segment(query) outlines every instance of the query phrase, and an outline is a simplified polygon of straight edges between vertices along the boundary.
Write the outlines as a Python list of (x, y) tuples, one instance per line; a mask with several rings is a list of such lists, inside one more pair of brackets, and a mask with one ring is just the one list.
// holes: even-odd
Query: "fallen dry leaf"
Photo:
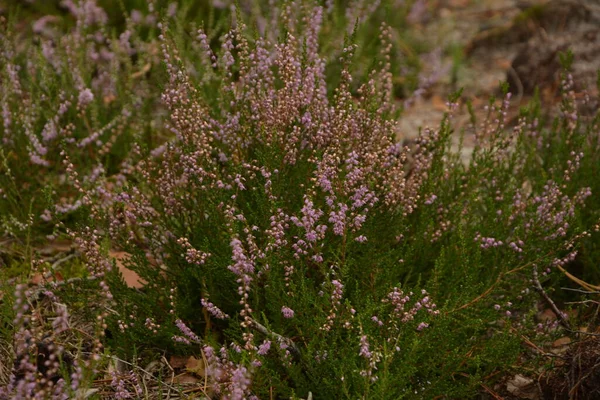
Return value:
[(571, 339), (568, 337), (563, 337), (558, 339), (553, 342), (552, 346), (556, 348), (557, 347), (561, 347), (567, 345), (571, 343)]
[(124, 264), (131, 256), (130, 254), (125, 252), (119, 251), (111, 251), (109, 255), (110, 257), (115, 259), (116, 265), (122, 275), (125, 282), (128, 287), (138, 289), (142, 288), (148, 283), (140, 277), (137, 273), (125, 267)]
[(185, 367), (189, 357), (187, 356), (179, 356), (172, 355), (169, 359), (169, 365), (174, 369), (180, 369)]
[(537, 318), (539, 322), (549, 322), (554, 321), (557, 319), (556, 314), (550, 309), (548, 308), (543, 311), (537, 314)]
[(512, 379), (507, 382), (507, 390), (513, 395), (521, 399), (539, 400), (540, 399), (538, 390), (533, 380), (522, 375), (518, 374)]
[(189, 372), (193, 373), (198, 376), (204, 376), (206, 372), (204, 361), (200, 359), (198, 359), (192, 356), (190, 356), (187, 361), (186, 366), (186, 370)]
[(41, 273), (36, 273), (31, 277), (30, 282), (30, 284), (35, 285), (40, 285), (44, 280), (43, 274)]

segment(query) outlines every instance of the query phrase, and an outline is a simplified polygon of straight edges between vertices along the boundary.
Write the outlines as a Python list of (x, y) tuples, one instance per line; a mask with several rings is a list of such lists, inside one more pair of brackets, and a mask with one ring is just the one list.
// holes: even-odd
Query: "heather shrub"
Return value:
[[(591, 190), (578, 170), (594, 136), (570, 117), (569, 81), (565, 74), (563, 111), (550, 131), (540, 129), (536, 107), (525, 110), (516, 124), (507, 130), (506, 112), (511, 94), (488, 106), (488, 119), (471, 127), (477, 144), (468, 165), (452, 149), (452, 119), (460, 95), (450, 98), (449, 111), (440, 127), (423, 129), (412, 148), (401, 146), (395, 137), (389, 48), (385, 45), (376, 67), (363, 82), (354, 82), (352, 74), (353, 38), (346, 40), (340, 61), (339, 85), (328, 95), (323, 62), (318, 49), (319, 7), (297, 32), (291, 28), (279, 42), (247, 37), (241, 19), (224, 38), (221, 49), (199, 55), (213, 61), (213, 76), (190, 77), (165, 24), (160, 39), (169, 81), (162, 98), (168, 108), (173, 139), (146, 155), (139, 151), (123, 185), (101, 201), (89, 201), (91, 215), (97, 217), (79, 239), (89, 247), (102, 233), (132, 256), (127, 264), (148, 284), (134, 293), (111, 271), (106, 278), (119, 314), (108, 317), (112, 349), (125, 357), (140, 339), (147, 346), (188, 352), (181, 345), (193, 345), (205, 355), (210, 391), (233, 397), (253, 394), (261, 398), (273, 392), (278, 396), (369, 397), (467, 397), (475, 393), (482, 378), (516, 362), (520, 347), (510, 331), (534, 326), (531, 304), (538, 295), (529, 289), (533, 270), (545, 276), (576, 258), (573, 244), (589, 235), (574, 223)], [(569, 148), (557, 158), (537, 150), (558, 139)], [(216, 86), (220, 94), (207, 105), (204, 94)], [(389, 42), (389, 28), (382, 26), (379, 40)], [(93, 264), (96, 273), (107, 269)]]
[[(156, 39), (136, 40), (139, 71), (150, 63), (150, 75), (131, 75), (133, 54), (80, 72), (69, 63), (46, 77), (60, 93), (57, 78), (73, 80), (65, 120), (74, 126), (60, 133), (60, 141), (46, 143), (27, 130), (29, 120), (43, 128), (53, 116), (41, 115), (39, 86), (31, 84), (31, 108), (14, 124), (16, 92), (7, 90), (10, 123), (21, 131), (1, 131), (16, 159), (6, 151), (3, 187), (32, 200), (47, 186), (48, 225), (72, 238), (86, 267), (64, 283), (42, 282), (53, 322), (30, 323), (24, 301), (32, 296), (21, 285), (7, 304), (16, 342), (30, 345), (15, 349), (29, 375), (20, 380), (17, 367), (5, 393), (25, 397), (41, 389), (69, 397), (85, 386), (100, 369), (103, 352), (132, 362), (156, 360), (160, 354), (195, 354), (202, 362), (206, 397), (256, 398), (471, 398), (501, 371), (511, 371), (523, 362), (522, 336), (546, 341), (560, 333), (554, 324), (539, 324), (535, 317), (539, 287), (558, 287), (566, 282), (563, 271), (583, 262), (582, 276), (593, 280), (596, 273), (589, 266), (596, 255), (598, 204), (592, 197), (599, 164), (597, 114), (579, 111), (568, 72), (564, 73), (561, 110), (551, 123), (536, 100), (512, 122), (506, 118), (512, 95), (505, 92), (487, 105), (487, 117), (457, 134), (452, 122), (463, 100), (458, 92), (447, 100), (448, 111), (439, 127), (424, 127), (410, 145), (397, 137), (396, 124), (401, 108), (395, 98), (393, 32), (386, 23), (377, 28), (377, 52), (367, 69), (357, 53), (361, 35), (347, 14), (338, 22), (348, 34), (338, 36), (339, 50), (320, 45), (331, 26), (324, 25), (327, 8), (306, 0), (296, 12), (277, 20), (278, 32), (247, 28), (264, 12), (234, 12), (231, 26), (219, 37), (200, 27), (194, 40), (183, 40), (187, 25), (165, 18), (154, 27)], [(81, 315), (99, 341), (77, 336), (81, 357), (40, 371), (37, 347), (26, 341), (38, 336), (60, 343), (70, 331), (62, 301)], [(12, 163), (24, 159), (62, 175), (60, 181), (38, 181), (53, 174), (22, 174), (36, 193), (28, 194), (19, 188)], [(76, 84), (97, 80), (110, 65), (108, 74), (125, 86), (108, 101)], [(128, 255), (123, 265), (140, 275), (141, 288), (127, 285), (110, 254), (115, 249)], [(121, 398), (140, 396), (136, 376), (115, 376), (113, 387)], [(461, 151), (464, 137), (475, 139), (473, 154), (466, 160)], [(97, 44), (88, 37), (73, 51), (82, 57)], [(75, 224), (58, 215), (64, 208), (79, 210)], [(87, 27), (80, 18), (71, 37), (80, 37)], [(8, 214), (24, 211), (18, 204), (2, 203)], [(68, 206), (56, 198), (63, 192), (73, 193)], [(2, 80), (5, 85), (33, 78), (22, 71), (24, 79)], [(30, 210), (19, 217), (24, 221), (36, 213)], [(40, 57), (39, 65), (56, 68)]]

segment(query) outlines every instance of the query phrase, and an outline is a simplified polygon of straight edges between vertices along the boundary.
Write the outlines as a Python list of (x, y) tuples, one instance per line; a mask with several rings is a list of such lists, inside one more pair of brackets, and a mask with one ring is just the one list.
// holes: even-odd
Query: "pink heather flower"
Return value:
[(79, 385), (81, 381), (83, 378), (83, 370), (79, 363), (77, 359), (76, 358), (73, 362), (73, 371), (70, 376), (71, 380), (71, 390), (75, 392), (79, 389)]
[(137, 24), (141, 23), (143, 19), (143, 15), (140, 10), (135, 9), (131, 11), (131, 19), (133, 23)]
[(237, 343), (232, 342), (230, 345), (231, 348), (237, 353), (241, 353), (242, 349)]
[(271, 343), (271, 341), (265, 340), (259, 347), (257, 353), (260, 355), (266, 355), (270, 349)]
[[(57, 304), (56, 317), (52, 323), (53, 330), (57, 334), (66, 330), (69, 328), (69, 317), (67, 307), (59, 304)], [(54, 295), (53, 293), (49, 292), (50, 294)]]
[(427, 2), (424, 0), (418, 0), (414, 2), (407, 17), (407, 21), (408, 21), (412, 24), (416, 24), (421, 23), (424, 19), (427, 13)]
[(33, 32), (37, 34), (41, 34), (45, 32), (47, 29), (47, 24), (55, 22), (59, 19), (55, 16), (51, 15), (47, 15), (40, 18), (33, 23), (32, 28)]
[(175, 17), (177, 12), (177, 6), (178, 6), (176, 2), (172, 2), (168, 4), (167, 15), (171, 18)]
[[(113, 371), (112, 376), (111, 386), (115, 389), (114, 398), (117, 399), (128, 399), (132, 398), (137, 397), (136, 394), (141, 395), (141, 387), (136, 387), (136, 392), (134, 393), (130, 392), (126, 386), (130, 382), (126, 382), (126, 380)], [(131, 371), (129, 378), (135, 386), (139, 386), (137, 383), (137, 379)]]
[(58, 135), (56, 124), (54, 120), (49, 120), (45, 125), (42, 131), (42, 137), (45, 143), (52, 140), (55, 139)]
[(240, 366), (234, 370), (231, 376), (231, 394), (229, 398), (233, 400), (240, 400), (244, 399), (251, 382), (249, 376), (247, 369), (242, 366)]
[(284, 305), (281, 309), (282, 313), (285, 318), (293, 318), (294, 316), (294, 311), (291, 309), (285, 306)]
[(145, 23), (150, 26), (153, 26), (156, 22), (156, 16), (152, 14), (148, 14), (145, 19)]
[(437, 198), (438, 197), (434, 194), (432, 194), (429, 199), (428, 198), (425, 202), (426, 205), (430, 205), (434, 203)]
[(235, 238), (231, 241), (232, 253), (233, 251), (232, 260), (236, 263), (227, 268), (237, 275), (250, 274), (254, 272), (254, 265), (252, 261), (246, 256), (242, 243), (239, 239)]
[(33, 152), (30, 152), (30, 161), (35, 164), (47, 167), (50, 166), (50, 163), (39, 155)]
[(501, 307), (499, 304), (495, 304), (497, 305), (494, 305), (494, 309), (498, 311), (502, 308)]
[(175, 335), (171, 338), (176, 342), (181, 343), (187, 345), (191, 345), (191, 342), (187, 339), (184, 337), (176, 335)]
[(102, 25), (107, 23), (108, 17), (105, 11), (97, 5), (95, 0), (83, 0), (75, 3), (73, 0), (62, 0), (61, 5), (69, 10), (73, 16), (87, 25), (98, 24)]
[(371, 358), (372, 354), (369, 349), (369, 343), (366, 335), (362, 335), (360, 339), (360, 345), (359, 356), (369, 359)]
[(358, 243), (363, 243), (367, 241), (367, 237), (363, 235), (361, 235), (356, 238), (355, 237), (355, 241), (360, 242)]
[(513, 250), (520, 253), (521, 252), (523, 251), (516, 243), (512, 242), (510, 244), (509, 242), (509, 247)]
[(334, 224), (333, 230), (336, 235), (341, 236), (344, 234), (345, 227), (346, 221), (345, 222), (346, 217), (346, 213), (348, 209), (347, 205), (342, 203), (338, 203), (339, 208), (339, 212), (331, 211), (330, 214), (329, 222)]
[(362, 214), (358, 214), (354, 219), (353, 224), (356, 227), (354, 228), (360, 229), (365, 221), (366, 221), (366, 215)]
[(88, 88), (84, 88), (79, 94), (78, 98), (78, 102), (79, 106), (84, 107), (91, 103), (94, 99), (94, 95), (90, 89)]
[[(368, 188), (364, 185), (357, 189), (351, 198), (353, 200), (352, 209), (353, 210), (357, 209), (361, 207), (370, 202), (374, 204), (376, 202), (373, 193), (368, 191)], [(347, 179), (351, 179), (351, 177), (347, 177)]]
[(175, 321), (176, 325), (185, 337), (190, 340), (196, 342), (200, 342), (200, 338), (192, 332), (190, 328), (182, 321), (179, 319)]
[(207, 299), (202, 298), (201, 301), (202, 306), (207, 309), (208, 312), (213, 316), (218, 319), (222, 319), (222, 320), (230, 318), (228, 317), (230, 316), (226, 314), (211, 302), (206, 300)]
[(426, 328), (429, 327), (429, 324), (424, 322), (422, 322), (417, 326), (417, 330), (420, 331), (421, 331)]
[(332, 300), (340, 300), (343, 294), (343, 285), (340, 281), (336, 280), (332, 280), (332, 285), (334, 286), (334, 290), (332, 296)]
[(50, 222), (52, 219), (52, 215), (50, 211), (46, 209), (45, 209), (41, 215), (40, 216), (41, 219), (46, 222)]
[(314, 231), (310, 231), (312, 232), (308, 232), (305, 237), (306, 237), (306, 240), (310, 242), (315, 242), (317, 239), (317, 233)]

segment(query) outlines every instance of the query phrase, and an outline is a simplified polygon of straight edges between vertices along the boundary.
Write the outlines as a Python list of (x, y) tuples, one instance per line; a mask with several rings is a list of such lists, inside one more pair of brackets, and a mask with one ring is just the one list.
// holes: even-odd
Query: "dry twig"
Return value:
[(567, 330), (571, 331), (571, 327), (566, 314), (561, 311), (560, 310), (552, 299), (548, 295), (543, 288), (539, 280), (537, 266), (534, 266), (532, 271), (534, 287), (546, 301), (556, 315), (560, 322)]

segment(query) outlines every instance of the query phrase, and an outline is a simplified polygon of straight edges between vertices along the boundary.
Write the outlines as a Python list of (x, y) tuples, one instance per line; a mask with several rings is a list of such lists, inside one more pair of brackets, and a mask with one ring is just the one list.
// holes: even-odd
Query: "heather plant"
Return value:
[[(202, 363), (205, 396), (229, 398), (471, 398), (501, 371), (512, 371), (522, 360), (522, 336), (542, 341), (576, 326), (559, 302), (556, 323), (544, 325), (534, 319), (538, 301), (549, 301), (547, 290), (565, 282), (565, 275), (576, 263), (584, 263), (582, 277), (593, 279), (599, 216), (593, 177), (599, 166), (597, 114), (581, 112), (568, 71), (563, 74), (560, 112), (550, 123), (537, 100), (509, 121), (510, 92), (489, 101), (486, 117), (457, 134), (452, 124), (463, 100), (459, 92), (448, 99), (446, 116), (438, 127), (423, 127), (414, 143), (405, 146), (395, 127), (403, 105), (394, 98), (395, 32), (387, 23), (377, 27), (375, 60), (366, 66), (357, 52), (361, 46), (361, 13), (367, 14), (369, 2), (353, 2), (341, 17), (313, 1), (285, 3), (273, 26), (258, 24), (265, 9), (233, 9), (231, 25), (195, 27), (192, 39), (183, 39), (189, 26), (174, 18), (145, 19), (141, 28), (132, 14), (125, 23), (130, 33), (111, 37), (102, 27), (86, 37), (87, 29), (107, 23), (101, 8), (90, 2), (73, 3), (74, 29), (65, 39), (56, 66), (41, 53), (28, 71), (17, 71), (8, 34), (4, 36), (5, 77), (6, 108), (3, 182), (5, 226), (31, 228), (31, 215), (42, 212), (51, 228), (72, 238), (85, 269), (66, 282), (31, 255), (37, 269), (42, 269), (42, 300), (29, 304), (37, 293), (19, 285), (7, 299), (17, 362), (2, 396), (77, 397), (99, 372), (103, 352), (131, 362), (156, 360), (160, 354), (194, 354)], [(142, 396), (138, 375), (110, 371), (115, 398)], [(143, 287), (128, 287), (110, 254), (113, 249), (128, 254), (123, 265), (138, 274)], [(44, 85), (54, 87), (54, 100), (64, 95), (66, 111), (42, 111)], [(92, 66), (67, 60), (88, 57), (91, 48), (101, 54), (104, 46), (115, 55)], [(473, 155), (465, 161), (455, 138), (474, 137)], [(90, 334), (71, 328), (67, 310), (81, 313)], [(15, 167), (24, 159), (49, 174), (28, 174)], [(332, 28), (326, 21), (345, 26), (337, 41), (324, 41)], [(46, 124), (64, 127), (56, 137), (44, 142)], [(18, 194), (33, 204), (27, 212), (12, 200)], [(23, 90), (26, 106), (16, 109), (17, 86)], [(41, 186), (46, 188), (47, 204), (36, 204)], [(105, 71), (113, 85), (93, 84)], [(80, 350), (56, 347), (58, 342), (76, 342)], [(416, 96), (435, 78), (421, 78)], [(41, 342), (51, 359), (39, 360)], [(50, 318), (31, 309), (43, 306)]]
[[(248, 38), (241, 18), (223, 38), (221, 48), (201, 54), (215, 74), (196, 79), (189, 74), (165, 23), (160, 39), (169, 82), (161, 98), (169, 110), (172, 139), (146, 157), (139, 150), (122, 187), (88, 204), (95, 226), (132, 256), (127, 264), (148, 284), (140, 292), (131, 292), (104, 263), (89, 263), (96, 273), (108, 273), (107, 282), (119, 313), (107, 319), (112, 335), (111, 347), (126, 358), (135, 342), (184, 352), (181, 345), (195, 345), (204, 355), (211, 392), (232, 397), (307, 396), (309, 392), (328, 397), (459, 397), (473, 395), (481, 378), (516, 362), (520, 346), (510, 330), (532, 325), (531, 304), (537, 293), (529, 289), (532, 276), (550, 276), (576, 258), (575, 244), (591, 235), (574, 223), (591, 192), (578, 169), (594, 135), (575, 122), (568, 110), (574, 107), (566, 74), (562, 113), (553, 126), (570, 149), (558, 159), (537, 151), (555, 137), (540, 129), (535, 107), (525, 111), (511, 128), (506, 118), (511, 95), (506, 92), (498, 105), (492, 100), (485, 120), (471, 128), (477, 143), (468, 166), (451, 150), (452, 120), (460, 95), (449, 98), (447, 115), (439, 128), (423, 128), (413, 148), (402, 147), (395, 138), (389, 46), (384, 45), (376, 67), (362, 83), (353, 81), (352, 61), (355, 45), (351, 35), (345, 42), (340, 61), (339, 84), (329, 96), (317, 39), (323, 10), (317, 6), (297, 30), (291, 27), (276, 44), (263, 37)], [(89, 228), (80, 235), (87, 249), (93, 247), (100, 237)], [(219, 95), (208, 104), (204, 99), (207, 89), (217, 87)], [(390, 28), (382, 26), (379, 38), (384, 43), (390, 42)]]

